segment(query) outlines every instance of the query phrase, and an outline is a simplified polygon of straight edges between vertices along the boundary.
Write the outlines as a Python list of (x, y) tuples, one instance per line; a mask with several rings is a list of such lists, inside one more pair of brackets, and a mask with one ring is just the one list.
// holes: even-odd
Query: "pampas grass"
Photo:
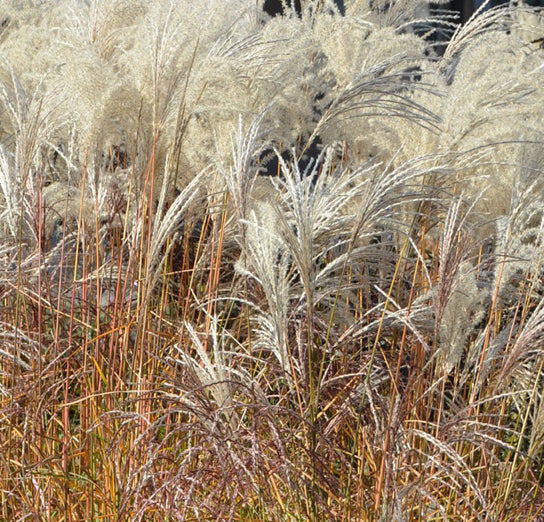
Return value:
[[(542, 49), (527, 41), (528, 19), (534, 31), (541, 12), (526, 6), (502, 7), (475, 14), (464, 27), (455, 28), (451, 12), (432, 17), (426, 2), (345, 2), (345, 16), (330, 2), (302, 1), (301, 11), (267, 20), (259, 2), (114, 2), (4, 2), (0, 8), (0, 301), (0, 520), (230, 520), (234, 521), (537, 520), (543, 516), (543, 436), (542, 137)], [(412, 32), (437, 25), (451, 35), (439, 57), (435, 45)]]

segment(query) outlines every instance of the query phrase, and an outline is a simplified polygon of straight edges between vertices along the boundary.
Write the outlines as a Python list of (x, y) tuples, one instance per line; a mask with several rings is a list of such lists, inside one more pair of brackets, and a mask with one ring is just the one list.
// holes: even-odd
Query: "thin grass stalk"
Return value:
[[(391, 281), (378, 325), (370, 355), (370, 358), (364, 381), (364, 385), (359, 403), (358, 413), (353, 436), (353, 443), (350, 455), (350, 467), (354, 467), (357, 448), (360, 447), (358, 443), (359, 434), (361, 430), (362, 422), (362, 412), (372, 369), (376, 355), (381, 332), (387, 312), (389, 299), (392, 294), (399, 271), (404, 252), (407, 247), (408, 242), (406, 239), (396, 264), (395, 271)], [(374, 495), (374, 512), (378, 511), (381, 495), (382, 470), (380, 473), (378, 481), (378, 486), (375, 490)], [(349, 474), (344, 495), (348, 497), (351, 487), (351, 480), (352, 474)]]
[(498, 510), (498, 513), (502, 513), (506, 511), (506, 507), (512, 490), (514, 477), (517, 477), (518, 475), (527, 464), (522, 465), (518, 471), (516, 468), (517, 462), (520, 455), (522, 455), (522, 445), (524, 441), (526, 431), (528, 426), (531, 410), (536, 398), (537, 391), (544, 366), (544, 358), (541, 358), (537, 373), (534, 380), (534, 384), (529, 396), (528, 402), (525, 406), (525, 412), (519, 434), (517, 443), (510, 466), (505, 467), (505, 472), (501, 479), (501, 487), (506, 474), (507, 477), (505, 489), (502, 496), (503, 500)]

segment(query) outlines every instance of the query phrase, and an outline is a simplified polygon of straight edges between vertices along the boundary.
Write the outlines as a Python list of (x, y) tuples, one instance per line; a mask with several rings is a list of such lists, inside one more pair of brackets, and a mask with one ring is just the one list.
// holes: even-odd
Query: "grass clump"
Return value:
[[(541, 12), (523, 5), (480, 12), (459, 29), (452, 13), (430, 10), (425, 2), (346, 2), (344, 15), (327, 2), (302, 1), (301, 11), (269, 20), (254, 1), (209, 1), (207, 10), (187, 2), (68, 2), (4, 3), (0, 9), (0, 520), (287, 520), (537, 520), (543, 513), (543, 221), (541, 92), (543, 51), (537, 41)], [(436, 32), (449, 36), (440, 46), (430, 38)]]

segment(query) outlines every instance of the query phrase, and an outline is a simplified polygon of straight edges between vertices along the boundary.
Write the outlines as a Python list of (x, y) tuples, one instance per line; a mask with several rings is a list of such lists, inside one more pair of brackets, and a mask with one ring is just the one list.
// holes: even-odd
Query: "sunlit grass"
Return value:
[[(405, 29), (414, 7), (401, 1), (382, 12), (346, 1), (346, 17), (318, 12), (264, 22), (253, 2), (215, 6), (207, 18), (172, 2), (152, 4), (94, 3), (90, 10), (72, 6), (73, 24), (58, 10), (43, 76), (16, 64), (13, 38), (27, 49), (20, 26), (38, 27), (37, 7), (30, 7), (17, 26), (15, 10), (6, 18), (0, 96), (0, 520), (86, 521), (95, 520), (165, 521), (230, 520), (234, 521), (535, 520), (542, 516), (544, 459), (542, 235), (541, 120), (533, 109), (540, 100), (541, 54), (516, 36), (516, 11), (492, 10), (455, 33), (443, 57), (423, 53), (428, 44)], [(493, 40), (498, 59), (477, 57)], [(353, 32), (352, 49), (345, 48), (341, 30)], [(65, 76), (78, 64), (84, 89), (77, 77)], [(472, 75), (478, 75), (485, 88), (475, 89)], [(265, 162), (276, 156), (276, 172)], [(323, 150), (305, 159), (323, 141)]]

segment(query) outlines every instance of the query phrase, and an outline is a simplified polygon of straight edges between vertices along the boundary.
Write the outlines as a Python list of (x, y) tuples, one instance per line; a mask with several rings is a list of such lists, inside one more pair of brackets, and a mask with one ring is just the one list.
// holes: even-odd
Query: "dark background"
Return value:
[[(457, 11), (461, 14), (461, 21), (466, 21), (483, 2), (483, 0), (451, 0), (449, 7), (451, 9)], [(275, 16), (282, 13), (282, 5), (281, 0), (265, 0), (263, 7), (264, 11), (270, 15)], [(508, 4), (508, 0), (491, 0), (486, 8), (495, 7), (504, 4)], [(525, 5), (540, 6), (544, 6), (544, 0), (525, 0)], [(300, 13), (301, 7), (300, 0), (288, 0), (288, 3), (292, 3), (296, 11)], [(334, 0), (341, 14), (343, 14), (345, 9), (344, 4), (344, 0)], [(446, 8), (446, 5), (442, 5), (441, 8)]]

